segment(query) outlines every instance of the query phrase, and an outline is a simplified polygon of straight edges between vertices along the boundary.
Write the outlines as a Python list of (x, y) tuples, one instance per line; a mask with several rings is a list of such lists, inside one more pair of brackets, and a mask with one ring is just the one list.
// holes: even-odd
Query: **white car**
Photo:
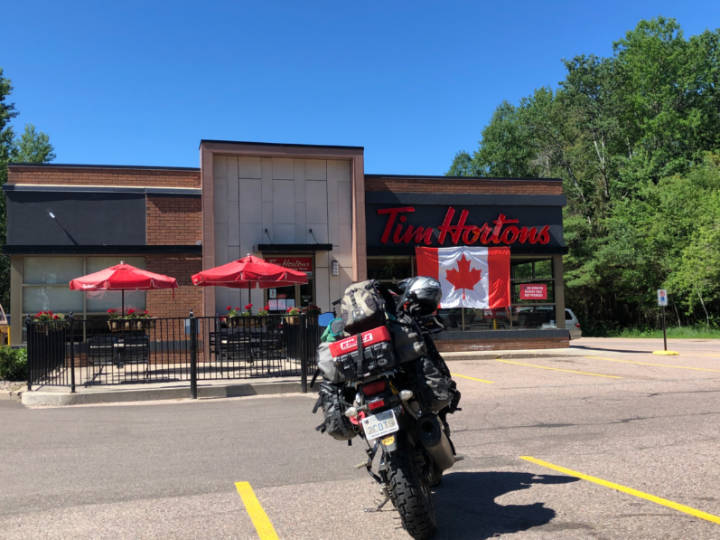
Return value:
[[(581, 326), (578, 319), (572, 310), (568, 308), (565, 308), (565, 328), (569, 331), (570, 339), (577, 339), (583, 336), (582, 335)], [(541, 328), (556, 328), (555, 320), (550, 320), (549, 322), (542, 324)]]

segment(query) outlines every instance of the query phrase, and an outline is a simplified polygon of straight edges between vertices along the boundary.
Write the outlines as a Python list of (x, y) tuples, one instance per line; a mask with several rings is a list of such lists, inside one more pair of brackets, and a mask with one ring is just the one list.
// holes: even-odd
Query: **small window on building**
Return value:
[(385, 282), (396, 283), (401, 280), (413, 276), (413, 270), (411, 256), (398, 256), (374, 257), (367, 258), (367, 271), (368, 279), (374, 279)]

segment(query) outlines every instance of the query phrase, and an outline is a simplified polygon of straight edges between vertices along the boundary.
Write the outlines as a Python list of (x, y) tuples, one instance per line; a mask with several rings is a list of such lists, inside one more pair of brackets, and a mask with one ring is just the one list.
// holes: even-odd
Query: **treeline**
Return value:
[[(26, 124), (22, 135), (17, 136), (13, 128), (12, 121), (18, 114), (14, 104), (8, 101), (12, 89), (11, 80), (5, 77), (2, 67), (0, 67), (0, 189), (7, 181), (7, 164), (12, 163), (42, 163), (50, 161), (55, 158), (54, 150), (47, 134), (37, 131), (34, 125)], [(10, 309), (10, 266), (9, 257), (0, 252), (0, 303), (8, 314)], [(6, 223), (5, 200), (4, 194), (0, 193), (0, 249), (6, 242)]]
[(641, 22), (614, 45), (612, 57), (580, 56), (564, 61), (568, 73), (557, 89), (541, 88), (515, 105), (503, 101), (484, 130), (478, 149), (473, 154), (458, 152), (447, 175), (462, 176), (523, 177), (562, 177), (568, 202), (564, 215), (565, 239), (570, 250), (565, 263), (567, 305), (579, 313), (588, 331), (600, 333), (623, 327), (656, 327), (658, 315), (656, 289), (667, 288), (671, 304), (668, 314), (675, 324), (720, 326), (720, 30), (710, 31), (686, 39), (675, 19), (659, 18)]

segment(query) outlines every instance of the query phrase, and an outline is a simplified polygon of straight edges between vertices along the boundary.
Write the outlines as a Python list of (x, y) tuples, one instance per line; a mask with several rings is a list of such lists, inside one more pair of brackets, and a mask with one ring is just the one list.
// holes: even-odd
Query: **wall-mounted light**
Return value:
[(331, 272), (332, 276), (339, 276), (340, 271), (339, 270), (339, 263), (337, 260), (333, 259), (331, 263)]

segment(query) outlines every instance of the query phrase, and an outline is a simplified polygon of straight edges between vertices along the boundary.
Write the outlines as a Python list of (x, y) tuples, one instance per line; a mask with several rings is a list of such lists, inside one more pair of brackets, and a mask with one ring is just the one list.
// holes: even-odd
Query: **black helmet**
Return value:
[(437, 309), (442, 296), (441, 284), (436, 280), (430, 277), (424, 276), (411, 277), (402, 281), (398, 284), (398, 288), (402, 291), (399, 304), (407, 307), (406, 309), (413, 315), (428, 315)]

